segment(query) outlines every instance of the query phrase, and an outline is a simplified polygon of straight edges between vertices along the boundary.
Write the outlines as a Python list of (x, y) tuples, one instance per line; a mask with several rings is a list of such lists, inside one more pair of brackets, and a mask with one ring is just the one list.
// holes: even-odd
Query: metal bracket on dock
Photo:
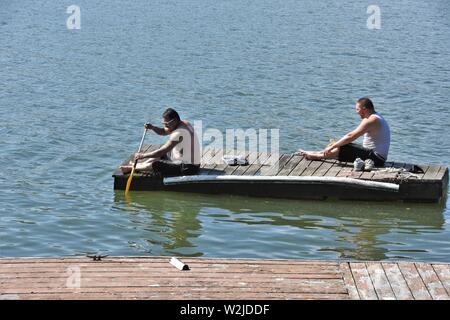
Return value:
[(106, 257), (109, 255), (87, 255), (88, 258), (92, 258), (94, 262), (95, 261), (102, 261), (101, 259)]

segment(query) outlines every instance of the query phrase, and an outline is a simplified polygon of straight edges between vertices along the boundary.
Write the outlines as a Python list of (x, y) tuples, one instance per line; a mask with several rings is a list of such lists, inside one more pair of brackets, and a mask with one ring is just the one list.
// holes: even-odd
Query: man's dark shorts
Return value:
[(350, 143), (341, 147), (340, 148), (339, 153), (338, 160), (342, 162), (353, 162), (357, 158), (364, 160), (369, 159), (373, 160), (376, 167), (383, 167), (385, 162), (381, 155), (377, 154), (374, 150), (365, 148), (361, 145), (353, 143)]
[(193, 175), (198, 173), (199, 169), (199, 165), (185, 164), (178, 164), (173, 162), (169, 160), (161, 159), (163, 160), (158, 160), (152, 163), (152, 167), (155, 172), (160, 174), (163, 176), (174, 176)]

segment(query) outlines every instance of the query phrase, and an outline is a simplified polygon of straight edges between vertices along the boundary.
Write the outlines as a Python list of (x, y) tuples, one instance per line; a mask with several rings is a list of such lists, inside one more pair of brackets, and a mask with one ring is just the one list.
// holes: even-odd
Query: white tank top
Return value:
[(388, 123), (380, 114), (376, 113), (374, 115), (378, 118), (380, 123), (380, 127), (379, 131), (375, 134), (365, 133), (363, 137), (363, 147), (365, 148), (374, 150), (378, 154), (382, 156), (386, 160), (387, 160), (390, 144), (390, 129)]

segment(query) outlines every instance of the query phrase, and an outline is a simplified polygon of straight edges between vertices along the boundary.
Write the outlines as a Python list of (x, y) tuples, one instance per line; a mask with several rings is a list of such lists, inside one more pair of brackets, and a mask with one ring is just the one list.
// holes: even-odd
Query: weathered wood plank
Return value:
[(315, 171), (313, 175), (316, 176), (325, 176), (328, 171), (332, 168), (337, 161), (335, 160), (329, 159), (331, 160), (324, 160), (321, 166)]
[[(104, 258), (100, 261), (94, 261), (90, 258), (82, 256), (77, 256), (75, 257), (47, 258), (25, 258), (21, 257), (17, 258), (0, 258), (0, 266), (10, 264), (14, 265), (23, 263), (28, 264), (52, 264), (56, 263), (61, 264), (73, 263), (76, 262), (93, 264), (94, 265), (110, 263), (121, 264), (139, 263), (146, 264), (152, 264), (169, 263), (170, 257), (159, 256), (145, 257), (138, 256), (124, 257), (108, 257)], [(331, 266), (338, 267), (339, 263), (331, 261), (309, 260), (275, 259), (266, 259), (262, 260), (258, 259), (227, 258), (196, 258), (184, 257), (182, 261), (202, 265), (219, 265), (223, 264), (230, 265), (272, 265), (277, 266), (282, 265), (319, 266)]]
[(422, 176), (421, 175), (421, 180), (424, 180), (424, 178), (426, 174), (428, 171), (432, 166), (428, 165), (419, 165), (423, 170), (424, 172)]
[(432, 298), (435, 300), (449, 300), (450, 298), (431, 265), (424, 263), (415, 263), (415, 265)]
[(311, 161), (307, 168), (301, 173), (301, 176), (312, 176), (317, 169), (319, 169), (319, 168), (324, 162), (320, 160), (313, 160), (315, 161)]
[[(201, 276), (203, 278), (216, 278), (239, 279), (246, 275), (251, 275), (253, 281), (270, 281), (282, 279), (341, 279), (342, 277), (337, 273), (315, 273), (311, 272), (305, 273), (298, 273), (294, 272), (286, 273), (282, 272), (276, 273), (240, 272), (221, 272), (218, 270), (214, 271), (210, 270), (191, 272), (185, 272), (181, 274), (178, 270), (159, 269), (135, 270), (136, 269), (113, 271), (80, 268), (80, 271), (84, 277), (93, 279), (98, 277), (103, 278), (119, 278), (124, 277), (128, 279), (143, 278), (148, 279), (175, 278), (183, 276), (183, 278), (197, 278)], [(49, 270), (45, 272), (29, 272), (25, 271), (17, 273), (13, 273), (9, 272), (0, 274), (0, 281), (14, 281), (18, 280), (24, 283), (28, 281), (35, 282), (46, 282), (62, 279), (67, 279), (69, 273), (67, 268), (66, 270)], [(159, 271), (160, 275), (154, 275)]]
[[(288, 273), (303, 274), (312, 273), (316, 274), (323, 273), (327, 274), (331, 273), (335, 273), (339, 271), (338, 266), (323, 266), (317, 265), (313, 266), (303, 265), (305, 266), (277, 265), (251, 264), (231, 265), (233, 264), (219, 264), (201, 265), (190, 262), (191, 272), (204, 272), (209, 270), (224, 273), (242, 273), (251, 272), (261, 274), (269, 274)], [(167, 264), (161, 265), (148, 265), (144, 264), (126, 265), (122, 266), (118, 265), (105, 265), (101, 264), (97, 265), (74, 264), (58, 266), (51, 265), (43, 266), (39, 266), (2, 267), (0, 270), (3, 273), (16, 274), (22, 272), (39, 272), (43, 273), (52, 272), (58, 272), (65, 273), (69, 267), (76, 267), (80, 268), (84, 271), (113, 272), (121, 272), (146, 271), (153, 271), (174, 273), (177, 270)], [(183, 262), (187, 263), (184, 259)]]
[(397, 264), (395, 263), (381, 263), (384, 269), (388, 280), (395, 295), (396, 299), (401, 300), (413, 300), (414, 298)]
[(292, 156), (291, 154), (282, 154), (277, 162), (276, 162), (266, 170), (263, 172), (262, 173), (263, 175), (268, 176), (273, 176), (277, 174), (279, 170), (283, 167), (286, 162), (289, 161)]
[(312, 161), (307, 159), (303, 157), (296, 166), (289, 174), (289, 176), (301, 176), (302, 172), (307, 168)]
[(261, 175), (265, 175), (267, 171), (269, 171), (273, 165), (277, 163), (281, 157), (281, 154), (270, 154), (269, 156), (260, 167), (254, 174), (256, 176)]
[(340, 171), (336, 174), (336, 177), (349, 177), (352, 173), (354, 170), (353, 165), (345, 164), (347, 165), (342, 166)]
[(395, 296), (393, 292), (381, 263), (377, 263), (371, 262), (373, 263), (366, 263), (366, 266), (374, 287), (378, 297), (382, 300), (395, 300)]
[(232, 154), (233, 150), (222, 150), (214, 149), (212, 153), (211, 165), (210, 170), (205, 174), (210, 175), (216, 175), (223, 174), (223, 170), (228, 166), (224, 163), (222, 159), (224, 155)]
[[(44, 299), (49, 300), (100, 300), (123, 299), (133, 299), (146, 300), (150, 299), (161, 300), (217, 300), (236, 300), (236, 293), (193, 293), (189, 292), (171, 293), (149, 293), (145, 292), (139, 293), (122, 293), (112, 294), (97, 292), (99, 293), (85, 294), (70, 293), (66, 294), (59, 293), (53, 294), (26, 294), (16, 295), (16, 299), (31, 299), (40, 300)], [(302, 300), (327, 300), (346, 299), (349, 297), (345, 294), (314, 294), (294, 293), (287, 295), (284, 293), (269, 293), (267, 294), (251, 294), (239, 295), (240, 299), (251, 300), (297, 299)]]
[(443, 180), (446, 172), (447, 171), (447, 167), (443, 166), (442, 167), (441, 165), (438, 173), (436, 177), (434, 178), (438, 180)]
[[(345, 294), (347, 291), (343, 283), (342, 279), (290, 279), (261, 282), (249, 281), (248, 277), (231, 281), (227, 279), (209, 279), (201, 277), (196, 279), (190, 278), (165, 278), (157, 279), (135, 278), (91, 278), (81, 277), (79, 292), (91, 288), (102, 288), (106, 291), (110, 292), (116, 290), (120, 291), (120, 288), (136, 288), (135, 290), (141, 289), (167, 287), (172, 287), (174, 290), (181, 291), (187, 288), (221, 288), (224, 292), (236, 287), (257, 289), (258, 288), (270, 290), (276, 287), (281, 289), (285, 292), (322, 293), (340, 293)], [(72, 289), (70, 279), (68, 287), (68, 280), (58, 280), (60, 281), (42, 282), (29, 282), (27, 283), (19, 281), (11, 282), (6, 282), (1, 285), (8, 288), (2, 289), (2, 293), (21, 293), (44, 292), (51, 293), (63, 289)]]
[(248, 155), (248, 157), (249, 165), (245, 166), (239, 166), (235, 172), (234, 171), (234, 175), (246, 175), (246, 172), (252, 168), (253, 165), (253, 170), (256, 170), (256, 164), (258, 164), (260, 160), (261, 153), (252, 153)]
[(431, 300), (432, 298), (421, 278), (414, 264), (403, 263), (399, 263), (398, 266), (413, 295), (415, 300)]
[(24, 288), (8, 289), (4, 294), (10, 294), (49, 293), (82, 293), (86, 294), (91, 293), (100, 293), (105, 292), (105, 288), (108, 293), (129, 293), (129, 294), (142, 292), (153, 293), (174, 293), (190, 291), (191, 292), (214, 293), (226, 293), (230, 291), (235, 291), (235, 295), (245, 293), (257, 293), (261, 294), (270, 293), (285, 293), (287, 298), (290, 293), (328, 294), (346, 294), (344, 286), (337, 287), (338, 290), (328, 290), (331, 292), (322, 291), (317, 291), (317, 288), (309, 286), (307, 287), (298, 286), (287, 287), (279, 286), (275, 283), (270, 287), (248, 287), (245, 282), (240, 281), (234, 283), (233, 286), (228, 286), (226, 290), (219, 286), (209, 285), (211, 286), (183, 286), (183, 288), (179, 290), (173, 290), (178, 287), (164, 286), (157, 283), (152, 285), (132, 286), (110, 286), (106, 288), (99, 286), (97, 287), (88, 287), (84, 286), (76, 287), (68, 287), (65, 282), (59, 287), (40, 287), (28, 289)]
[(208, 148), (204, 150), (205, 152), (203, 153), (201, 163), (200, 168), (206, 168), (209, 166), (214, 167), (212, 166), (211, 165), (211, 161), (213, 157), (213, 150), (212, 148)]
[[(237, 175), (241, 175), (242, 173), (243, 172), (247, 170), (249, 166), (255, 162), (257, 158), (257, 155), (252, 157), (250, 152), (246, 151), (242, 154), (241, 152), (240, 155), (242, 155), (249, 161), (249, 165), (241, 165), (234, 166), (234, 170), (225, 170), (225, 174)], [(249, 159), (250, 157), (251, 156), (252, 160)]]
[[(234, 175), (237, 170), (241, 167), (247, 168), (246, 167), (248, 166), (232, 165), (226, 165), (224, 170), (223, 171), (224, 174), (227, 175)], [(243, 152), (245, 153), (238, 153), (238, 155), (242, 156), (245, 158), (247, 157), (249, 153), (247, 152)]]
[(350, 263), (350, 267), (353, 277), (354, 278), (359, 295), (362, 300), (377, 300), (378, 298), (374, 287), (366, 267), (365, 263)]
[(439, 166), (429, 166), (429, 167), (425, 174), (423, 175), (422, 180), (433, 180), (437, 179), (437, 175), (439, 174), (440, 168)]
[(281, 176), (288, 176), (291, 172), (298, 164), (302, 159), (304, 157), (294, 154), (293, 154), (289, 160), (285, 163), (285, 165), (281, 168), (280, 169), (276, 175)]
[(264, 153), (260, 153), (257, 160), (244, 171), (242, 175), (247, 175), (252, 176), (256, 174), (256, 173), (270, 156), (270, 154)]
[(375, 170), (371, 170), (373, 171), (364, 171), (359, 178), (365, 180), (372, 180), (374, 176), (375, 172)]
[(448, 295), (450, 295), (450, 265), (437, 264), (433, 264), (432, 266), (436, 273), (439, 279), (446, 290)]
[(336, 177), (336, 176), (340, 171), (342, 168), (342, 164), (338, 161), (336, 161), (332, 167), (326, 172), (325, 176), (328, 177)]
[(359, 300), (360, 298), (353, 276), (350, 269), (349, 263), (345, 262), (341, 263), (340, 262), (340, 267), (344, 282), (348, 292), (349, 296), (349, 298), (355, 300)]

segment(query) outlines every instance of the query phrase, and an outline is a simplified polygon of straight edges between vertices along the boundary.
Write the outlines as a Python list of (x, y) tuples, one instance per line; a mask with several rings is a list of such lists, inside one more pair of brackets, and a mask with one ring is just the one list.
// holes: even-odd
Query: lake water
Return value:
[[(249, 1), (229, 0), (155, 1), (20, 0), (0, 2), (0, 205), (0, 256), (61, 256), (94, 253), (114, 255), (163, 255), (254, 258), (450, 261), (450, 209), (447, 199), (439, 204), (413, 204), (374, 202), (315, 202), (151, 192), (132, 192), (130, 202), (123, 198), (123, 192), (113, 192), (112, 171), (139, 145), (143, 122), (159, 123), (161, 114), (169, 105), (178, 110), (184, 119), (202, 120), (205, 128), (216, 128), (224, 132), (228, 128), (279, 128), (281, 152), (291, 152), (299, 148), (318, 149), (351, 129), (360, 121), (354, 111), (354, 101), (367, 94), (372, 98), (376, 108), (390, 123), (393, 138), (389, 157), (394, 161), (448, 165), (450, 161), (450, 124), (449, 117), (450, 79), (450, 6), (447, 0), (377, 1), (381, 14), (381, 29), (373, 30), (367, 27), (369, 1)], [(66, 25), (68, 6), (78, 4), (81, 14), (81, 30), (69, 30)], [(147, 135), (146, 143), (158, 143), (162, 140), (154, 135)]]

